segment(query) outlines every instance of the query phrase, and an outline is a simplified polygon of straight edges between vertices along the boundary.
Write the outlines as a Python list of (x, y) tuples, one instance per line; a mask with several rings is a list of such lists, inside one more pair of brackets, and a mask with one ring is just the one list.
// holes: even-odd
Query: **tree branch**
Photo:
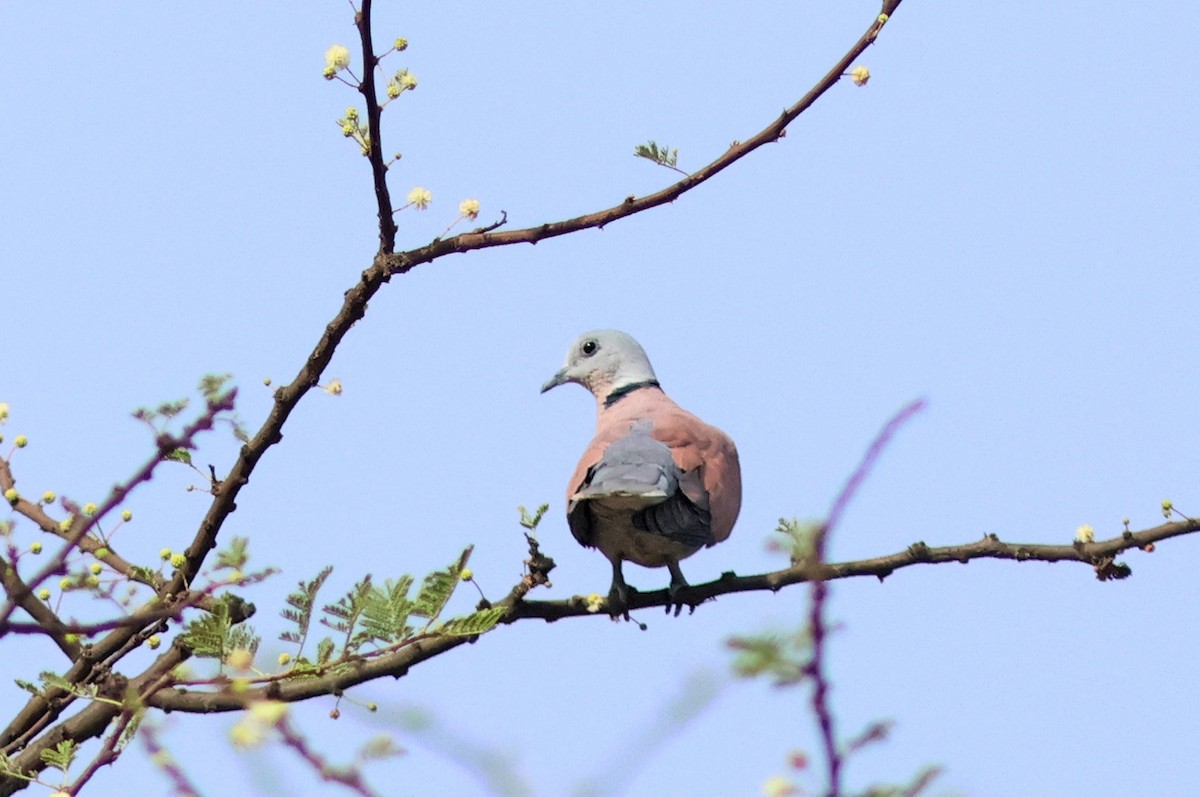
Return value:
[(673, 201), (714, 176), (765, 144), (772, 143), (785, 136), (787, 127), (842, 78), (851, 65), (875, 40), (890, 17), (903, 0), (887, 0), (882, 7), (882, 12), (843, 57), (799, 100), (747, 141), (733, 143), (726, 151), (704, 167), (657, 192), (640, 198), (629, 196), (616, 206), (564, 220), (521, 229), (498, 232), (473, 231), (442, 240), (438, 239), (422, 247), (382, 258), (389, 276), (405, 273), (418, 266), (449, 254), (520, 243), (535, 244), (539, 241), (592, 228), (601, 228), (610, 223)]
[[(920, 564), (962, 563), (983, 558), (1049, 562), (1070, 561), (1091, 565), (1103, 579), (1115, 556), (1130, 549), (1146, 547), (1169, 538), (1200, 532), (1200, 520), (1188, 519), (1094, 543), (1059, 546), (1002, 542), (993, 534), (973, 543), (933, 548), (917, 542), (904, 551), (881, 557), (838, 563), (803, 562), (778, 571), (741, 577), (729, 571), (715, 581), (691, 586), (673, 600), (666, 589), (648, 592), (630, 591), (629, 609), (665, 608), (676, 604), (680, 598), (694, 608), (705, 601), (722, 595), (746, 592), (774, 592), (793, 584), (867, 576), (882, 579), (900, 569)], [(240, 710), (253, 700), (299, 701), (323, 695), (336, 695), (356, 685), (385, 676), (403, 677), (415, 666), (478, 638), (429, 634), (392, 652), (347, 662), (336, 671), (320, 677), (295, 680), (273, 675), (262, 688), (237, 691), (201, 692), (178, 688), (159, 691), (148, 701), (151, 706), (170, 711), (204, 713)], [(508, 607), (499, 623), (506, 624), (535, 618), (550, 622), (571, 617), (608, 617), (601, 607), (597, 612), (582, 595), (555, 601), (527, 601), (521, 597), (527, 590), (522, 583), (495, 605)]]

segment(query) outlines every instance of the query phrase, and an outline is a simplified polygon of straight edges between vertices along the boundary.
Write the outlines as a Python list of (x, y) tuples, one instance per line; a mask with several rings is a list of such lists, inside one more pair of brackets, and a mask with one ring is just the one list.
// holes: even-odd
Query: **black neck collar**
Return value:
[(605, 399), (603, 407), (608, 408), (630, 393), (640, 389), (649, 387), (660, 388), (660, 383), (656, 380), (652, 379), (650, 380), (628, 384), (611, 391)]

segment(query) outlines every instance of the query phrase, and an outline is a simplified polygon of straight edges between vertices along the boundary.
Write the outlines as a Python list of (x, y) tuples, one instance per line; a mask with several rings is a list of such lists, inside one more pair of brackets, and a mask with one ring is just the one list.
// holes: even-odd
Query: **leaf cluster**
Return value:
[(316, 596), (332, 572), (332, 567), (325, 567), (311, 580), (302, 582), (287, 598), (287, 607), (280, 612), (283, 618), (295, 624), (296, 628), (280, 633), (280, 640), (298, 645), (294, 676), (317, 674), (322, 668), (363, 654), (366, 647), (380, 650), (405, 644), (422, 635), (475, 635), (485, 633), (498, 623), (504, 612), (503, 607), (485, 607), (468, 615), (438, 622), (462, 578), (472, 550), (469, 545), (451, 565), (425, 576), (413, 595), (415, 579), (408, 574), (379, 583), (368, 573), (335, 602), (321, 607), (319, 622), (336, 634), (338, 641), (328, 635), (317, 642), (316, 659), (311, 661), (303, 655), (317, 604)]

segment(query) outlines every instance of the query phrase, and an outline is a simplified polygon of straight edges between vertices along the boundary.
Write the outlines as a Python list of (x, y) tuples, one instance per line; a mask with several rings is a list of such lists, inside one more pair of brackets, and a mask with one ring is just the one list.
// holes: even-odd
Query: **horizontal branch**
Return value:
[[(866, 576), (883, 579), (900, 569), (920, 564), (962, 563), (983, 558), (1046, 562), (1073, 561), (1093, 567), (1102, 579), (1122, 578), (1129, 573), (1113, 563), (1116, 555), (1134, 548), (1147, 549), (1156, 542), (1200, 531), (1200, 520), (1189, 519), (1137, 532), (1128, 532), (1110, 540), (1085, 544), (1053, 545), (1003, 542), (993, 535), (962, 545), (930, 547), (918, 542), (899, 553), (873, 558), (839, 563), (802, 562), (782, 570), (740, 577), (729, 571), (714, 581), (690, 586), (672, 598), (666, 590), (644, 592), (630, 591), (629, 609), (668, 608), (681, 601), (694, 607), (718, 596), (744, 592), (776, 591), (793, 584)], [(289, 680), (286, 675), (273, 677), (265, 686), (246, 690), (192, 691), (180, 688), (159, 690), (148, 703), (163, 710), (196, 713), (235, 711), (256, 700), (299, 701), (323, 695), (338, 695), (353, 686), (382, 677), (402, 678), (412, 667), (479, 638), (430, 635), (384, 655), (347, 662), (326, 676)], [(530, 619), (552, 621), (572, 617), (609, 617), (602, 605), (598, 608), (581, 595), (554, 601), (530, 601), (522, 599), (528, 587), (522, 584), (496, 605), (508, 609), (499, 621), (503, 625)]]
[[(931, 548), (923, 542), (914, 543), (903, 551), (884, 556), (838, 563), (801, 562), (785, 569), (762, 574), (742, 576), (727, 572), (714, 581), (690, 586), (681, 593), (682, 601), (694, 607), (718, 596), (742, 592), (777, 591), (785, 586), (813, 581), (873, 576), (882, 580), (899, 569), (921, 564), (966, 563), (975, 559), (1004, 559), (1022, 562), (1075, 562), (1091, 566), (1100, 580), (1116, 580), (1130, 575), (1128, 567), (1115, 562), (1115, 557), (1131, 549), (1152, 550), (1155, 543), (1171, 538), (1200, 532), (1200, 520), (1187, 519), (1136, 532), (1129, 532), (1105, 541), (1059, 545), (1005, 542), (990, 534), (975, 542)], [(585, 598), (575, 596), (569, 599), (556, 601), (528, 601), (519, 605), (516, 619), (535, 617), (549, 621), (590, 614)], [(672, 603), (667, 589), (630, 594), (630, 609), (669, 607)]]

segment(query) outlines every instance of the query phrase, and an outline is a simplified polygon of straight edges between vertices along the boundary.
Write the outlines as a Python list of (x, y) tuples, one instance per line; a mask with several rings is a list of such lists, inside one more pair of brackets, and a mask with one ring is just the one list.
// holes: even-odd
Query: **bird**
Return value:
[(597, 403), (596, 432), (577, 465), (566, 489), (568, 526), (580, 544), (599, 549), (612, 564), (613, 577), (608, 596), (608, 613), (615, 619), (628, 616), (629, 588), (623, 577), (622, 563), (628, 561), (647, 568), (666, 567), (670, 573), (668, 612), (682, 610), (680, 592), (689, 586), (678, 563), (702, 548), (727, 540), (740, 512), (742, 486), (738, 453), (730, 436), (677, 405), (663, 390), (643, 348), (630, 334), (615, 330), (595, 330), (579, 336), (570, 346), (563, 367), (541, 386), (541, 394), (566, 383), (576, 383), (591, 391)]

